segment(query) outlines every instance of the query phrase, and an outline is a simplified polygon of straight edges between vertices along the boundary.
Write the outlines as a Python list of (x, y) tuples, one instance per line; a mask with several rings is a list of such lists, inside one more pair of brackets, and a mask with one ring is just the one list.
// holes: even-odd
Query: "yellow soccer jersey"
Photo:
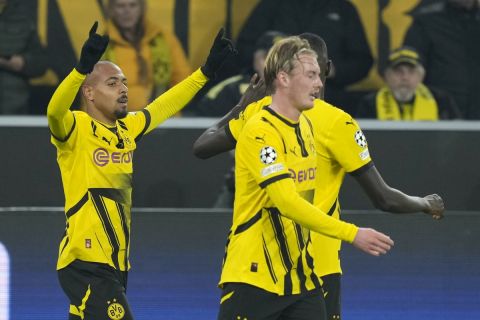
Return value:
[(321, 286), (314, 272), (309, 230), (281, 215), (268, 197), (264, 188), (270, 184), (282, 179), (294, 179), (297, 191), (306, 201), (313, 202), (316, 170), (316, 156), (312, 130), (305, 116), (301, 116), (299, 122), (294, 123), (266, 107), (251, 118), (240, 135), (235, 152), (236, 162), (235, 167), (236, 189), (232, 226), (228, 238), (220, 284), (231, 282), (246, 283), (280, 295), (295, 294)]
[[(338, 219), (340, 214), (340, 205), (338, 201), (338, 195), (346, 172), (357, 174), (373, 165), (370, 156), (366, 139), (357, 122), (348, 114), (322, 100), (316, 99), (313, 108), (304, 112), (312, 124), (317, 155), (317, 173), (314, 204), (323, 211)], [(341, 272), (339, 253), (342, 241), (312, 232), (312, 239), (315, 250), (315, 273), (320, 276)], [(231, 135), (233, 139), (237, 140), (245, 124), (264, 107), (271, 103), (271, 97), (269, 96), (251, 104), (235, 119), (230, 120), (226, 132)]]
[[(347, 113), (321, 100), (316, 100), (315, 107), (305, 112), (311, 121), (313, 126), (317, 153), (317, 169), (316, 188), (314, 204), (328, 214), (336, 218), (340, 217), (340, 205), (338, 199), (339, 192), (346, 172), (353, 174), (357, 174), (371, 167), (371, 160), (366, 139), (357, 122)], [(315, 263), (315, 271), (320, 276), (341, 272), (339, 253), (342, 241), (316, 233), (312, 233), (312, 239), (314, 247)]]
[(272, 100), (270, 96), (266, 96), (260, 100), (256, 101), (247, 106), (243, 111), (239, 113), (238, 117), (233, 119), (228, 122), (226, 129), (227, 135), (231, 136), (235, 141), (237, 141), (243, 128), (250, 118), (251, 118), (265, 107), (270, 105)]
[(65, 209), (67, 221), (66, 233), (60, 245), (57, 268), (61, 269), (76, 259), (109, 264), (116, 269), (124, 271), (129, 269), (128, 257), (129, 247), (131, 194), (132, 186), (132, 168), (133, 152), (136, 147), (136, 141), (141, 138), (149, 124), (149, 111), (128, 114), (127, 118), (117, 121), (116, 127), (110, 128), (92, 118), (86, 113), (79, 111), (74, 111), (75, 122), (70, 134), (63, 142), (52, 136), (51, 140), (57, 149), (57, 159), (61, 172), (66, 202)]
[[(157, 98), (143, 110), (135, 113), (129, 113), (124, 119), (116, 121), (115, 126), (110, 127), (95, 120), (86, 113), (78, 111), (70, 112), (69, 108), (85, 76), (74, 69), (62, 82), (53, 95), (48, 107), (49, 125), (52, 132), (52, 142), (57, 149), (57, 159), (61, 172), (65, 196), (66, 232), (60, 244), (57, 269), (63, 268), (76, 259), (93, 262), (106, 263), (119, 270), (124, 271), (130, 269), (128, 260), (130, 237), (132, 174), (133, 153), (138, 140), (168, 118), (181, 110), (206, 83), (207, 79), (199, 69), (190, 76)], [(66, 120), (70, 129), (63, 139), (56, 138), (54, 132), (64, 132)]]

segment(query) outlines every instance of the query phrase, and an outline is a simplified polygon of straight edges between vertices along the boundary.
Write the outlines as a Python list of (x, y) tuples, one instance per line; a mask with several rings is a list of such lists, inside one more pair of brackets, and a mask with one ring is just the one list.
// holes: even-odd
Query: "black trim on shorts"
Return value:
[[(341, 319), (341, 273), (333, 273), (321, 277), (323, 284), (324, 297), (326, 309), (327, 316), (327, 320)], [(325, 297), (325, 293), (327, 294)]]
[(284, 173), (286, 174), (281, 174), (268, 179), (263, 181), (259, 185), (262, 189), (274, 182), (287, 178), (291, 178), (291, 175), (288, 173)]
[(358, 176), (362, 174), (372, 167), (374, 166), (374, 165), (373, 161), (371, 161), (361, 167), (351, 172), (348, 173), (352, 175), (353, 176)]

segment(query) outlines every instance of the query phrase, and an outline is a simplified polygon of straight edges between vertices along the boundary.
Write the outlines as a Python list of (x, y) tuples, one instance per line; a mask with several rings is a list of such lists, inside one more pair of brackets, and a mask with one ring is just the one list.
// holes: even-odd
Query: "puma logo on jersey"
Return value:
[(264, 135), (261, 137), (257, 137), (259, 136), (255, 137), (255, 140), (259, 142), (265, 143), (264, 137), (266, 136)]
[(290, 151), (291, 153), (298, 157), (297, 151), (296, 150), (296, 146), (294, 146), (293, 149), (291, 147)]
[(110, 143), (112, 139), (111, 137), (110, 140), (108, 140), (104, 137), (102, 137), (102, 140), (108, 143), (109, 146), (110, 144)]

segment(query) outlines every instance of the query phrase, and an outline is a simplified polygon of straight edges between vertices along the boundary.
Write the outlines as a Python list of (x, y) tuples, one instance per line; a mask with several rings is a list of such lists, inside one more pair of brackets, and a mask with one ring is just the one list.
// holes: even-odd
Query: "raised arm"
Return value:
[(66, 138), (73, 127), (74, 121), (73, 113), (69, 110), (81, 85), (87, 74), (92, 72), (93, 68), (103, 54), (108, 44), (109, 39), (108, 36), (102, 36), (96, 33), (98, 22), (95, 22), (92, 27), (89, 33), (89, 37), (84, 44), (82, 48), (80, 58), (78, 63), (74, 70), (64, 79), (54, 93), (47, 108), (47, 116), (49, 127), (51, 132), (57, 139), (62, 140)]
[(218, 33), (214, 41), (204, 65), (190, 76), (170, 89), (156, 99), (146, 107), (151, 116), (151, 123), (147, 132), (152, 130), (161, 123), (175, 114), (188, 104), (191, 100), (205, 84), (208, 80), (215, 78), (216, 74), (226, 59), (232, 55), (237, 54), (231, 41), (224, 37), (224, 29), (222, 28)]
[(358, 175), (354, 175), (357, 182), (361, 185), (376, 208), (385, 211), (393, 213), (408, 213), (423, 212), (430, 215), (435, 219), (439, 219), (443, 218), (444, 206), (443, 200), (439, 195), (435, 194), (428, 195), (424, 197), (411, 196), (406, 194), (401, 191), (391, 187), (385, 182), (375, 166), (371, 166), (369, 169)]
[(259, 78), (257, 74), (254, 74), (247, 89), (236, 106), (232, 108), (229, 112), (216, 123), (207, 129), (198, 137), (193, 146), (193, 152), (195, 156), (202, 159), (206, 159), (221, 153), (234, 149), (236, 144), (235, 139), (228, 134), (226, 130), (226, 127), (230, 120), (238, 118), (240, 113), (251, 103), (257, 101), (265, 96), (265, 88), (263, 80)]

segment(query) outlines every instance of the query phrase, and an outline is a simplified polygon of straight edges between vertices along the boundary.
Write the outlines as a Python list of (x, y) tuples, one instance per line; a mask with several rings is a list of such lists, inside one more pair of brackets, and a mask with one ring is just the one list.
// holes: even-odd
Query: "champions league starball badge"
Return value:
[(367, 141), (365, 136), (361, 130), (359, 130), (355, 132), (354, 138), (356, 142), (360, 147), (365, 148), (367, 145)]
[(260, 152), (260, 158), (261, 162), (268, 165), (269, 164), (271, 164), (275, 162), (277, 158), (277, 154), (274, 148), (269, 146), (262, 148)]

